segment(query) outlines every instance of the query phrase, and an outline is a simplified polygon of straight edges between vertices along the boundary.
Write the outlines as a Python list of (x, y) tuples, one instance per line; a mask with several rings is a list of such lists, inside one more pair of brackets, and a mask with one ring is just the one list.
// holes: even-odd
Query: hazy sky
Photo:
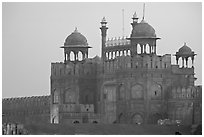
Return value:
[[(89, 57), (100, 56), (101, 44), (100, 22), (103, 16), (105, 16), (108, 22), (108, 37), (117, 37), (122, 36), (122, 8), (125, 12), (124, 23), (126, 36), (130, 36), (131, 30), (132, 15), (136, 11), (141, 20), (142, 16), (142, 11), (143, 3), (125, 3), (120, 2), (116, 3), (2, 3), (2, 42), (3, 46), (2, 51), (2, 77), (3, 75), (2, 84), (3, 92), (2, 97), (30, 96), (35, 95), (50, 95), (50, 70), (51, 62), (63, 62), (63, 49), (58, 48), (64, 44), (64, 42), (67, 36), (71, 34), (77, 26), (79, 31), (87, 38), (88, 42), (93, 48), (89, 50)], [(197, 79), (196, 84), (201, 84), (202, 76), (202, 9), (202, 3), (146, 3), (145, 15), (145, 19), (156, 31), (157, 36), (162, 38), (157, 43), (157, 54), (175, 54), (178, 49), (183, 46), (184, 42), (198, 55), (195, 58), (195, 71)], [(172, 57), (172, 63), (175, 63), (175, 57)]]

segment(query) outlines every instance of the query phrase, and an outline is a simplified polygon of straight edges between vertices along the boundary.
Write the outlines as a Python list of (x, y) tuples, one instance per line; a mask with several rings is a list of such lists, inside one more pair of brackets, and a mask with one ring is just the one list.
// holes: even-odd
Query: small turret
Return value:
[(133, 22), (131, 24), (134, 29), (134, 26), (138, 23), (138, 19), (139, 19), (137, 16), (136, 11), (133, 15), (132, 20), (133, 18)]

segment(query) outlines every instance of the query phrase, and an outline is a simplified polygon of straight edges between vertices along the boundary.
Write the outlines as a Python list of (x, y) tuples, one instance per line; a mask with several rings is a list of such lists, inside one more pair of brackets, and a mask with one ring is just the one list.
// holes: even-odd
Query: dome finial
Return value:
[(137, 16), (136, 10), (133, 15), (133, 19), (135, 18), (139, 18)]
[(187, 42), (184, 42), (184, 46), (187, 46), (186, 43)]
[(106, 22), (105, 16), (102, 18), (102, 22)]
[(73, 32), (78, 32), (77, 26), (76, 28), (75, 26), (75, 31)]

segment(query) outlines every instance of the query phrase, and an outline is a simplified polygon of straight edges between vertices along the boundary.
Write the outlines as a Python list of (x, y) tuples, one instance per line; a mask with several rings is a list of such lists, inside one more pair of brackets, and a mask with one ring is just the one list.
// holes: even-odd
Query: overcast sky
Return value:
[[(105, 16), (108, 22), (108, 37), (117, 37), (122, 36), (122, 9), (124, 9), (124, 19), (125, 35), (130, 36), (131, 30), (132, 14), (136, 11), (141, 20), (142, 14), (143, 3), (124, 3), (120, 2), (118, 3), (2, 3), (2, 42), (3, 46), (2, 51), (2, 77), (3, 75), (2, 84), (3, 92), (2, 97), (30, 96), (35, 95), (50, 95), (50, 70), (51, 62), (63, 62), (63, 49), (58, 48), (64, 44), (64, 42), (67, 36), (71, 34), (74, 31), (75, 27), (87, 38), (89, 45), (93, 47), (93, 48), (89, 50), (89, 57), (100, 56), (101, 44), (100, 22), (103, 16)], [(202, 3), (146, 3), (145, 14), (145, 19), (156, 31), (157, 36), (161, 38), (157, 43), (157, 54), (175, 54), (178, 49), (183, 46), (184, 42), (198, 55), (195, 58), (195, 71), (197, 79), (196, 84), (201, 84), (202, 76), (202, 49)], [(175, 64), (175, 57), (172, 57), (172, 63)]]

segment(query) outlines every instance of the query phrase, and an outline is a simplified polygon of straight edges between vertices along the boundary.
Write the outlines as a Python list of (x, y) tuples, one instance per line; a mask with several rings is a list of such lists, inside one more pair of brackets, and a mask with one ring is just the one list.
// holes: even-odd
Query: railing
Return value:
[(120, 38), (115, 38), (109, 39), (108, 37), (108, 41), (107, 39), (105, 46), (106, 44), (106, 47), (115, 46), (126, 45), (130, 45), (130, 40), (125, 39), (128, 37), (121, 37), (123, 38), (118, 37)]

